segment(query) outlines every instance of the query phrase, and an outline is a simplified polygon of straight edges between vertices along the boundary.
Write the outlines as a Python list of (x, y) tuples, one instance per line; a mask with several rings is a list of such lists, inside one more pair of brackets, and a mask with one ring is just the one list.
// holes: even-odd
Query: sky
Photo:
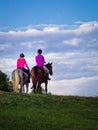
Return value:
[[(16, 67), (16, 62), (19, 57), (20, 53), (23, 52), (30, 68), (30, 69), (37, 64), (35, 62), (35, 57), (39, 48), (43, 50), (43, 54), (47, 63), (52, 61), (53, 65), (53, 76), (51, 76), (51, 80), (48, 84), (48, 92), (52, 94), (58, 95), (87, 96), (98, 96), (98, 13), (98, 0), (39, 0), (0, 0), (0, 70), (5, 73), (11, 78), (11, 73)], [(44, 83), (42, 86), (44, 87)]]

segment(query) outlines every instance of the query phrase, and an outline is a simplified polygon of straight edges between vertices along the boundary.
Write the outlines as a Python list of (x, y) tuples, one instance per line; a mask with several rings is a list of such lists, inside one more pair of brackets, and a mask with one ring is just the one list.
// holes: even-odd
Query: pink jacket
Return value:
[(17, 61), (17, 68), (26, 68), (24, 67), (29, 68), (27, 63), (25, 59), (23, 58), (19, 58)]
[(45, 60), (43, 55), (39, 54), (36, 56), (36, 65), (39, 66), (44, 66)]

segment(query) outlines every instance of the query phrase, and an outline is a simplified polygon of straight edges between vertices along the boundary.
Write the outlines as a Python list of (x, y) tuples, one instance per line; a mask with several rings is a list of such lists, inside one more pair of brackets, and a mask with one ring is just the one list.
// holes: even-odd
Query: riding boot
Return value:
[(28, 83), (30, 83), (30, 72), (28, 72)]

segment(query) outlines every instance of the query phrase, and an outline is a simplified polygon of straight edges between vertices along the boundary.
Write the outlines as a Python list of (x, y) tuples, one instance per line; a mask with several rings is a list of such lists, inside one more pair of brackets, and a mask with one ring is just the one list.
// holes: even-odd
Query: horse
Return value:
[[(45, 83), (45, 92), (47, 95), (47, 90), (48, 80), (48, 76), (45, 71), (43, 67), (34, 66), (31, 70), (31, 74), (32, 84), (33, 84), (31, 88), (31, 89), (34, 88), (34, 94), (36, 91), (36, 87), (37, 89), (37, 94), (40, 87), (41, 89), (41, 84), (44, 83)], [(49, 74), (52, 75), (53, 75), (52, 67), (52, 63), (49, 63), (45, 65), (48, 69), (49, 70)]]
[(28, 85), (29, 87), (28, 82), (28, 75), (21, 69), (15, 69), (14, 71), (13, 69), (12, 75), (13, 87), (13, 91), (16, 92), (18, 91), (18, 86), (20, 85), (19, 93), (24, 92), (25, 92), (24, 85), (26, 85), (26, 93), (28, 93)]

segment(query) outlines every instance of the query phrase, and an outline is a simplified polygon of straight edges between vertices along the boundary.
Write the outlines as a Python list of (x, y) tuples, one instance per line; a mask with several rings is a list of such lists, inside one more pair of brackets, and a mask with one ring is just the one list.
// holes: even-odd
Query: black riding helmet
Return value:
[(42, 50), (40, 49), (39, 48), (37, 52), (40, 54), (42, 53)]
[(25, 57), (23, 53), (22, 54), (21, 52), (20, 57)]

